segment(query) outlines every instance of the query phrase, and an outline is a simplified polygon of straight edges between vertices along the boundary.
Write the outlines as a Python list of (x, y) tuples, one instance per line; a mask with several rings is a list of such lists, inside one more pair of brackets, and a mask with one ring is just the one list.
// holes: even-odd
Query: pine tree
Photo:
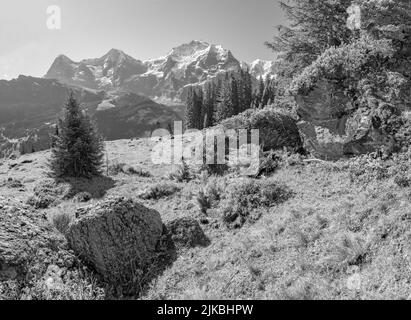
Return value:
[(71, 92), (65, 107), (64, 117), (59, 123), (58, 136), (54, 136), (54, 145), (52, 149), (52, 155), (50, 163), (51, 175), (57, 178), (75, 177), (76, 178), (90, 178), (101, 174), (101, 167), (103, 160), (104, 143), (91, 120), (86, 113), (81, 111), (80, 106), (76, 100), (73, 93)]
[(207, 128), (212, 126), (214, 121), (213, 122), (214, 107), (215, 103), (214, 98), (215, 85), (213, 82), (209, 82), (206, 86), (205, 88), (204, 97), (203, 107), (204, 111), (204, 128)]
[(195, 97), (195, 93), (193, 89), (194, 88), (190, 88), (187, 95), (186, 102), (187, 110), (186, 108), (185, 121), (185, 126), (187, 129), (191, 129), (195, 127)]
[(237, 80), (238, 94), (238, 98), (239, 110), (237, 111), (241, 112), (244, 110), (245, 100), (245, 72), (242, 68), (240, 71), (239, 79)]
[(199, 130), (203, 129), (204, 123), (204, 119), (205, 115), (204, 112), (204, 108), (203, 104), (204, 96), (203, 90), (201, 87), (196, 90), (198, 90), (197, 97), (195, 101), (196, 119), (196, 129), (200, 129)]
[(260, 108), (262, 105), (264, 92), (265, 86), (264, 80), (263, 80), (262, 76), (260, 76), (258, 88), (256, 93), (255, 102), (257, 108)]
[(187, 108), (185, 119), (185, 124), (187, 129), (202, 129), (204, 121), (203, 116), (203, 98), (202, 89), (194, 88), (190, 88), (187, 98), (186, 104)]
[(267, 74), (264, 85), (264, 89), (261, 102), (262, 106), (263, 107), (267, 106), (273, 95), (272, 92), (273, 91), (271, 79), (270, 75)]
[(239, 90), (237, 81), (232, 73), (230, 81), (230, 95), (231, 105), (228, 115), (227, 113), (227, 117), (232, 117), (230, 116), (236, 115), (240, 112), (239, 97)]
[(224, 79), (221, 84), (221, 87), (218, 95), (217, 102), (217, 107), (215, 111), (214, 116), (216, 123), (219, 123), (225, 119), (233, 115), (233, 108), (231, 90), (231, 83), (230, 78), (228, 72), (226, 72)]
[(253, 92), (252, 77), (250, 72), (248, 69), (245, 73), (245, 77), (243, 87), (244, 85), (244, 106), (242, 110), (243, 111), (247, 110), (247, 109), (251, 108), (253, 97), (252, 98)]
[(290, 22), (289, 26), (281, 25), (277, 26), (278, 32), (273, 41), (265, 44), (276, 52), (281, 52), (283, 57), (288, 64), (287, 71), (291, 76), (298, 73), (313, 62), (323, 51), (331, 47), (335, 47), (348, 43), (353, 35), (352, 31), (347, 28), (348, 8), (353, 2), (353, 0), (289, 0), (280, 2), (281, 7), (286, 14)]

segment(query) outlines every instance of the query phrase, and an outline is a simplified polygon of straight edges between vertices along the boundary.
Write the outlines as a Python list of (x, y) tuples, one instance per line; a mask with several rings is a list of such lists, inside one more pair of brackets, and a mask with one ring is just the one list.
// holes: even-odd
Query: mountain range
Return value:
[(214, 45), (201, 41), (193, 41), (172, 49), (166, 56), (144, 61), (138, 60), (119, 50), (113, 49), (100, 58), (88, 59), (76, 62), (63, 55), (57, 57), (44, 77), (39, 78), (22, 75), (10, 81), (0, 80), (0, 158), (46, 149), (50, 146), (50, 135), (70, 91), (73, 91), (85, 110), (93, 117), (106, 140), (126, 139), (149, 136), (153, 130), (159, 127), (167, 128), (170, 123), (183, 118), (185, 109), (182, 100), (185, 87), (200, 85), (206, 81), (222, 75), (227, 71), (238, 71), (242, 68), (248, 68), (255, 79), (275, 74), (275, 62), (257, 60), (250, 64), (238, 61), (230, 51), (219, 45)]
[(255, 78), (264, 77), (275, 72), (274, 62), (270, 61), (256, 60), (250, 64), (241, 62), (234, 57), (231, 51), (224, 48), (220, 45), (215, 45), (196, 40), (174, 48), (166, 55), (160, 58), (143, 61), (135, 59), (122, 51), (115, 49), (111, 50), (100, 58), (83, 60), (78, 63), (63, 55), (57, 57), (45, 76), (49, 79), (56, 79), (66, 84), (84, 87), (90, 89), (103, 90), (108, 92), (119, 90), (131, 92), (153, 98), (162, 98), (180, 100), (184, 87), (200, 83), (213, 78), (226, 71), (237, 71), (241, 68), (248, 68)]

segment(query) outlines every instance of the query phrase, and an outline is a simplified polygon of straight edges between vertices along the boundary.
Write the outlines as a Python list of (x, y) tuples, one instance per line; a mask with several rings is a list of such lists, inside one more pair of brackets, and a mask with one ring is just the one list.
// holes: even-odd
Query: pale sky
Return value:
[[(284, 17), (276, 0), (1, 0), (0, 21), (0, 79), (11, 79), (21, 74), (41, 77), (45, 74), (56, 56), (64, 54), (76, 61), (88, 58), (100, 57), (112, 48), (120, 49), (137, 59), (143, 60), (163, 56), (174, 47), (192, 40), (201, 40), (215, 44), (220, 44), (231, 50), (237, 59), (250, 62), (258, 58), (269, 60), (273, 58), (273, 53), (264, 46), (264, 42), (272, 38), (276, 25), (284, 23)], [(52, 5), (61, 7), (62, 23), (60, 30), (48, 30), (47, 25), (47, 8)]]

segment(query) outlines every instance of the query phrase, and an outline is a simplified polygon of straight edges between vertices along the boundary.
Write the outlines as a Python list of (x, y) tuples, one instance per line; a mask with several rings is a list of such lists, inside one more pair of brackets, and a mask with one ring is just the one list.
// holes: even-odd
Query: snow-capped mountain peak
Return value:
[(275, 69), (275, 61), (270, 61), (258, 59), (249, 64), (248, 63), (248, 67), (250, 71), (250, 72), (254, 77), (258, 78), (263, 77), (261, 78), (265, 78), (268, 76), (274, 76), (276, 72)]
[[(57, 79), (64, 83), (81, 86), (87, 88), (110, 91), (115, 90), (124, 90), (152, 97), (162, 97), (174, 98), (179, 96), (185, 86), (200, 83), (208, 79), (212, 79), (226, 71), (235, 71), (240, 69), (242, 65), (229, 50), (225, 49), (222, 45), (217, 45), (198, 40), (193, 41), (174, 47), (166, 55), (159, 58), (143, 61), (137, 60), (118, 49), (112, 49), (100, 58), (83, 60), (77, 63), (65, 56), (60, 56), (56, 59), (45, 77)], [(247, 67), (256, 75), (254, 76), (264, 76), (272, 71), (271, 63), (258, 60)]]

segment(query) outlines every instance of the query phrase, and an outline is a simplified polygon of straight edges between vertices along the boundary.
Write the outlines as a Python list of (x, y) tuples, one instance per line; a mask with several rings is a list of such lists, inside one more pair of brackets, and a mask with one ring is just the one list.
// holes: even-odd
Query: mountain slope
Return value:
[(9, 81), (0, 80), (0, 157), (22, 154), (49, 148), (50, 142), (49, 135), (54, 131), (54, 127), (71, 89), (86, 111), (93, 116), (105, 139), (109, 140), (147, 136), (160, 125), (166, 128), (169, 123), (182, 119), (176, 111), (177, 107), (171, 108), (155, 102), (145, 97), (131, 93), (123, 92), (107, 93), (103, 91), (92, 90), (62, 84), (58, 80), (20, 76), (19, 78)]

